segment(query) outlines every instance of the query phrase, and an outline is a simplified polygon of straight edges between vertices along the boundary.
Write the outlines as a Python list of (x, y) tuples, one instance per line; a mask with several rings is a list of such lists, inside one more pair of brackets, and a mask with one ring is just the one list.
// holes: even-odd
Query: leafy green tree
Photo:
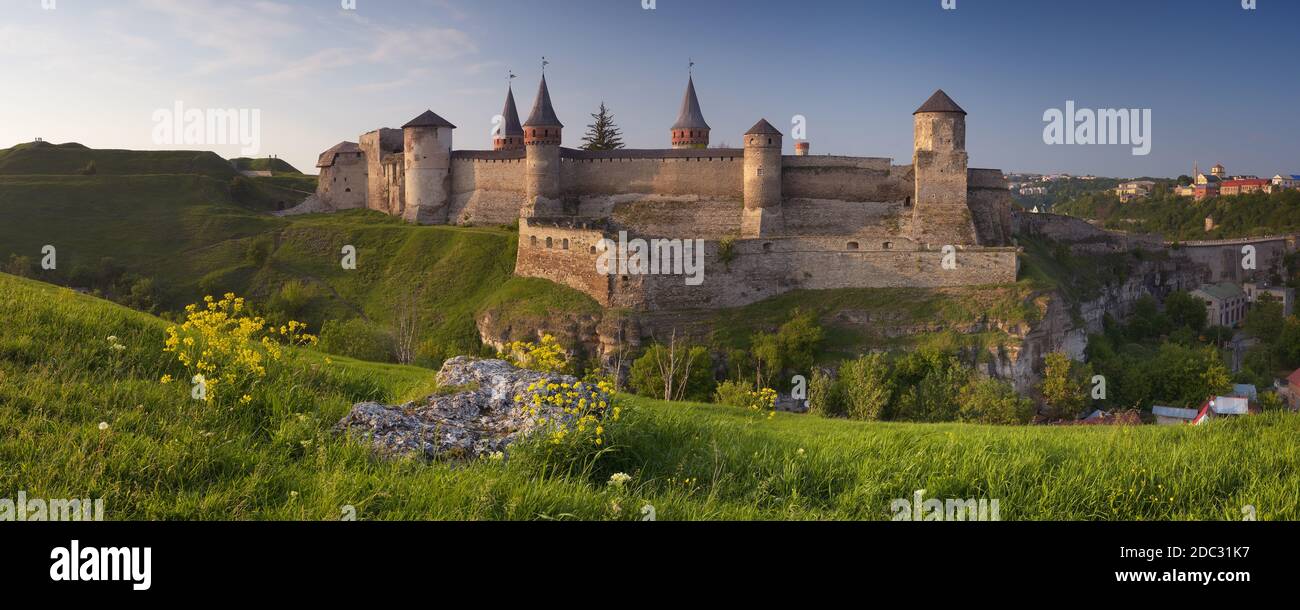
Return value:
[(809, 375), (815, 362), (816, 351), (825, 334), (813, 315), (796, 309), (792, 314), (790, 319), (781, 326), (776, 333), (759, 332), (751, 338), (751, 349), (757, 368), (757, 382), (765, 387), (770, 387), (775, 377), (780, 376), (783, 383), (785, 373)]
[(843, 384), (834, 376), (819, 367), (815, 369), (809, 382), (808, 404), (810, 413), (824, 417), (842, 417), (847, 415), (846, 403), (847, 402)]
[(839, 378), (843, 388), (843, 393), (847, 416), (852, 419), (863, 420), (879, 420), (888, 418), (891, 400), (894, 394), (894, 389), (890, 365), (886, 355), (877, 353), (866, 355), (844, 364), (841, 368)]
[(1284, 326), (1283, 306), (1281, 302), (1270, 294), (1262, 294), (1251, 307), (1243, 322), (1243, 330), (1249, 335), (1266, 343), (1270, 344), (1277, 340), (1282, 333)]
[(959, 390), (969, 381), (970, 371), (962, 366), (954, 353), (942, 350), (930, 349), (909, 353), (896, 361), (894, 376), (895, 402), (891, 420), (929, 422), (952, 421), (957, 418)]
[(1128, 325), (1129, 336), (1132, 341), (1142, 341), (1157, 338), (1168, 333), (1172, 328), (1170, 317), (1160, 311), (1157, 301), (1149, 295), (1140, 298), (1135, 304), (1131, 319)]
[(1198, 333), (1204, 330), (1208, 318), (1206, 303), (1185, 291), (1178, 291), (1169, 295), (1165, 302), (1166, 313), (1172, 324), (1177, 327), (1186, 327)]
[(1045, 366), (1040, 388), (1044, 401), (1049, 408), (1052, 415), (1062, 419), (1072, 419), (1081, 413), (1089, 397), (1087, 390), (1073, 362), (1062, 352), (1053, 352), (1045, 357)]
[(673, 341), (669, 346), (656, 343), (646, 350), (645, 354), (633, 362), (629, 372), (629, 386), (639, 395), (666, 400), (686, 400), (704, 402), (712, 397), (715, 384), (709, 350), (699, 346), (690, 346), (682, 342)]
[(587, 134), (583, 137), (584, 149), (594, 151), (605, 151), (623, 148), (624, 144), (621, 137), (621, 131), (613, 121), (613, 116), (607, 108), (603, 101), (597, 114), (592, 114), (595, 123), (589, 125)]
[(1190, 408), (1198, 406), (1211, 396), (1226, 393), (1232, 389), (1231, 376), (1217, 350), (1210, 348), (1191, 348), (1174, 344), (1164, 344), (1146, 365), (1154, 399), (1175, 406)]
[(1022, 425), (1030, 422), (1034, 414), (1034, 406), (1031, 400), (1019, 395), (1011, 384), (996, 379), (982, 378), (971, 381), (962, 388), (959, 397), (958, 420), (966, 422), (999, 425)]

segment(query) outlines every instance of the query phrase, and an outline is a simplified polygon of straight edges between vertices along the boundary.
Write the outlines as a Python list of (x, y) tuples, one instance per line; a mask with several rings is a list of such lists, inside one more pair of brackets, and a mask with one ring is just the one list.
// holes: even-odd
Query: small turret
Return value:
[(405, 221), (421, 224), (446, 224), (450, 189), (450, 163), (454, 125), (431, 111), (427, 110), (403, 126), (405, 166), (405, 192), (406, 204), (403, 214)]
[(563, 125), (558, 118), (553, 108), (546, 79), (543, 74), (531, 113), (523, 127), (526, 152), (526, 199), (522, 215), (526, 217), (561, 215), (563, 207), (560, 198), (560, 149)]
[(744, 155), (744, 207), (741, 230), (742, 237), (753, 238), (779, 234), (783, 231), (782, 154), (782, 133), (763, 118), (745, 134)]
[(494, 134), (493, 143), (494, 150), (519, 150), (524, 148), (524, 133), (513, 94), (512, 87), (508, 87), (508, 93), (502, 115), (503, 120), (498, 132)]
[(693, 77), (690, 77), (677, 120), (670, 129), (672, 148), (677, 149), (708, 148), (711, 129), (703, 117), (693, 82)]

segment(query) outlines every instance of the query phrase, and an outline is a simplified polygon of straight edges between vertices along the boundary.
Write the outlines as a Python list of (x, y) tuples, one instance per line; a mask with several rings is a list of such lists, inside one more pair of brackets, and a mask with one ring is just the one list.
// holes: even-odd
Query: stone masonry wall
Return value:
[(497, 155), (502, 158), (477, 158), (463, 155), (458, 152), (452, 157), (451, 194), (448, 221), (453, 224), (466, 225), (511, 225), (518, 219), (525, 196), (525, 179), (526, 165), (522, 155)]
[(564, 154), (561, 163), (561, 194), (566, 198), (608, 195), (645, 194), (743, 200), (743, 157), (732, 152), (704, 150), (659, 151), (654, 152), (698, 153), (690, 156), (664, 156), (648, 158), (640, 156), (641, 151), (627, 151), (628, 157), (615, 157), (620, 151), (611, 151), (599, 157), (595, 155), (576, 157), (571, 153)]
[(906, 239), (784, 238), (733, 241), (730, 262), (723, 260), (721, 242), (706, 240), (703, 284), (690, 287), (682, 275), (598, 275), (596, 243), (607, 229), (591, 225), (566, 226), (525, 222), (521, 222), (517, 275), (547, 278), (587, 293), (603, 306), (647, 310), (738, 307), (793, 290), (875, 287), (937, 287), (1015, 283), (1018, 269), (1017, 248), (959, 248), (956, 269), (943, 269), (941, 250), (923, 248)]
[(320, 169), (317, 192), (317, 198), (324, 203), (332, 210), (342, 210), (366, 207), (367, 185), (366, 160), (361, 152), (355, 153), (340, 153), (336, 155), (332, 165)]

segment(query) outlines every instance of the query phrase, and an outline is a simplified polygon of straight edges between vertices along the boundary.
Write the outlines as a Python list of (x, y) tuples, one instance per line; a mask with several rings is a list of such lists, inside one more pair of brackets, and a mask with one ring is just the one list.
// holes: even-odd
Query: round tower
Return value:
[(563, 210), (560, 185), (560, 149), (563, 125), (559, 120), (553, 108), (546, 80), (543, 74), (532, 112), (523, 126), (526, 155), (526, 196), (525, 209), (522, 215), (526, 217), (561, 215)]
[(745, 134), (744, 153), (744, 209), (741, 229), (742, 237), (753, 238), (779, 234), (783, 231), (782, 156), (782, 133), (763, 118)]
[(512, 87), (508, 87), (508, 92), (504, 108), (501, 116), (503, 120), (499, 129), (493, 136), (493, 148), (498, 151), (507, 150), (519, 150), (524, 148), (524, 133), (513, 94)]
[(973, 220), (967, 203), (968, 181), (968, 158), (966, 150), (966, 113), (944, 91), (938, 90), (914, 113), (914, 173), (915, 179), (913, 221), (913, 237), (919, 241), (933, 245), (972, 245), (977, 243)]
[(806, 140), (795, 142), (795, 152), (796, 156), (808, 156), (810, 152), (810, 142)]
[(703, 117), (693, 82), (693, 77), (690, 77), (677, 120), (670, 129), (671, 144), (673, 149), (703, 149), (709, 146), (711, 129)]
[(406, 221), (419, 224), (447, 224), (450, 189), (450, 165), (454, 125), (428, 110), (403, 126), (403, 135), (405, 166), (405, 206), (403, 216)]

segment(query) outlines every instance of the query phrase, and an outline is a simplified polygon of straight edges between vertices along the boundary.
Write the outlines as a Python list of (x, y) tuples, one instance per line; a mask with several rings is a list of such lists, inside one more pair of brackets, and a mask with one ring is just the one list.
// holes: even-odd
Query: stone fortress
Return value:
[[(646, 311), (740, 306), (792, 290), (876, 287), (937, 287), (1012, 283), (1017, 277), (1019, 250), (1012, 246), (1011, 198), (1000, 170), (968, 168), (965, 111), (940, 90), (914, 112), (914, 156), (911, 165), (896, 165), (888, 158), (809, 155), (809, 142), (795, 142), (795, 155), (783, 155), (783, 134), (764, 119), (743, 135), (744, 148), (710, 148), (710, 133), (691, 77), (676, 121), (669, 129), (671, 148), (588, 151), (561, 147), (563, 129), (543, 74), (530, 116), (521, 125), (512, 90), (508, 91), (492, 151), (454, 150), (453, 124), (429, 110), (397, 129), (380, 129), (361, 135), (359, 143), (344, 142), (320, 154), (318, 192), (299, 211), (371, 208), (418, 224), (519, 225), (517, 275), (544, 278), (581, 290), (606, 307)], [(598, 244), (604, 239), (618, 241), (622, 231), (630, 238), (704, 241), (704, 282), (688, 286), (680, 275), (616, 275), (597, 272)]]

